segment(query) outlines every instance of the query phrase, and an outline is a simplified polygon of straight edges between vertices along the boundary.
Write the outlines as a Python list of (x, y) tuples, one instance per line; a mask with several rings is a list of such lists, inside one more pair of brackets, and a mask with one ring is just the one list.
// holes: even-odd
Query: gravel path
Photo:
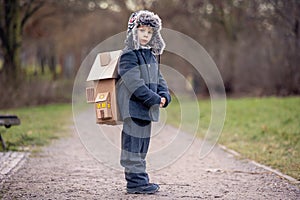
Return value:
[(23, 166), (22, 165), (26, 160), (29, 154), (30, 153), (24, 152), (14, 152), (8, 151), (10, 152), (0, 152), (0, 187), (11, 174), (13, 174), (13, 172), (17, 171), (19, 167)]
[[(295, 185), (280, 177), (255, 165), (248, 161), (239, 159), (217, 147), (207, 156), (203, 159), (199, 159), (199, 149), (201, 145), (201, 141), (197, 139), (183, 156), (175, 162), (160, 170), (151, 170), (150, 175), (151, 181), (161, 184), (161, 190), (156, 195), (134, 195), (126, 194), (124, 177), (122, 172), (105, 166), (98, 161), (86, 150), (73, 127), (71, 137), (63, 138), (44, 148), (40, 153), (32, 154), (17, 172), (8, 177), (0, 187), (1, 191), (0, 196), (4, 199), (123, 199), (273, 199), (300, 199), (300, 190), (299, 186)], [(151, 148), (152, 150), (161, 145), (160, 141), (168, 141), (170, 136), (175, 130), (171, 127), (166, 126), (164, 132), (168, 134), (162, 134), (151, 142)], [(192, 137), (187, 134), (181, 134), (182, 139)], [(109, 134), (119, 138), (120, 133)], [(104, 127), (105, 132), (112, 129), (108, 127)]]

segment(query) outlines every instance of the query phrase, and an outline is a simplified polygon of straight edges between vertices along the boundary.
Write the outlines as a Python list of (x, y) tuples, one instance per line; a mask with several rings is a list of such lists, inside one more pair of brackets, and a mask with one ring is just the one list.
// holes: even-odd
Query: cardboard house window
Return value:
[(87, 88), (86, 89), (86, 93), (87, 103), (94, 103), (95, 101), (94, 87), (89, 87)]

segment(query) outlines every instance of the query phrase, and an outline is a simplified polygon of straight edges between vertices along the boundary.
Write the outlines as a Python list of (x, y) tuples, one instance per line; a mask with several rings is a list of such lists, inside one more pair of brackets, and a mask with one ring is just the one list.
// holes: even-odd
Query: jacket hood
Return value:
[(142, 25), (151, 26), (153, 29), (153, 35), (151, 39), (147, 45), (151, 48), (152, 52), (156, 55), (162, 54), (163, 51), (165, 47), (165, 43), (160, 33), (161, 27), (161, 20), (158, 15), (157, 15), (152, 12), (146, 10), (142, 10), (132, 13), (131, 15), (128, 22), (127, 37), (125, 41), (125, 45), (126, 45), (125, 49), (132, 50), (136, 50), (141, 48), (140, 43), (139, 45), (138, 39), (137, 28)]

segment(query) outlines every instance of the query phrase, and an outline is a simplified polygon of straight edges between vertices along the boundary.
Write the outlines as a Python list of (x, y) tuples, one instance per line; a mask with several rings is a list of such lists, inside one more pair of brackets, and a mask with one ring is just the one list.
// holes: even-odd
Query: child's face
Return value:
[(138, 28), (138, 37), (139, 43), (143, 46), (147, 45), (150, 40), (151, 40), (153, 33), (153, 28), (149, 26), (145, 26), (143, 25)]

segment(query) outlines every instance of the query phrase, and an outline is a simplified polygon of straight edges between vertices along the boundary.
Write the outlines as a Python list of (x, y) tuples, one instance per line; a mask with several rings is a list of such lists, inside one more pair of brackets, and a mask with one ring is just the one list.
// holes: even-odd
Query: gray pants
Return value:
[(124, 122), (123, 126), (122, 135), (122, 149), (120, 163), (125, 169), (125, 178), (127, 182), (127, 187), (132, 188), (147, 185), (149, 182), (149, 178), (146, 172), (146, 163), (145, 159), (148, 151), (150, 141), (151, 129), (151, 121), (147, 121), (133, 118), (127, 118)]

